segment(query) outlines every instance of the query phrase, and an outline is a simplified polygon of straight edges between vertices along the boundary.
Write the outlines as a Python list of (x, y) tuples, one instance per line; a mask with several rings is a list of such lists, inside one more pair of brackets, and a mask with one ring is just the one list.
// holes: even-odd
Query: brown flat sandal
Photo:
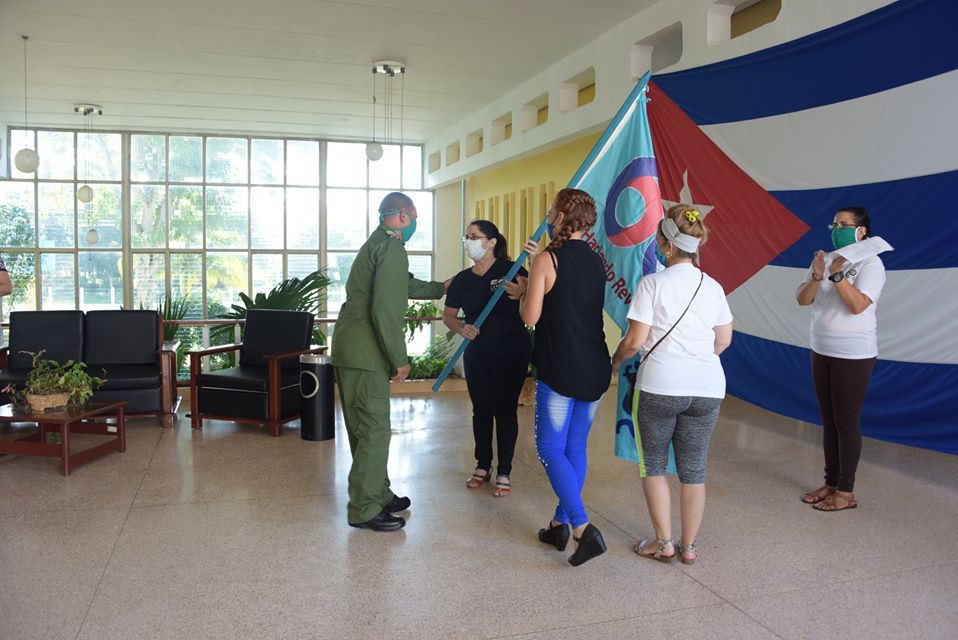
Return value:
[(466, 484), (467, 488), (472, 489), (479, 488), (490, 482), (492, 476), (491, 469), (476, 468), (471, 477), (467, 479)]
[(857, 500), (852, 492), (836, 491), (835, 493), (819, 503), (814, 505), (813, 509), (825, 512), (839, 511), (849, 509), (854, 509), (858, 507)]
[(821, 487), (813, 491), (804, 494), (801, 499), (804, 504), (816, 504), (828, 498), (836, 492), (836, 488), (826, 485), (822, 485)]

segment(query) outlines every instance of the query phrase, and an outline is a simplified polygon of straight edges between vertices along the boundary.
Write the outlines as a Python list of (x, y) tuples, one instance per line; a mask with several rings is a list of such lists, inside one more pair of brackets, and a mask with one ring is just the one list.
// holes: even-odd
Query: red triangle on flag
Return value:
[(805, 234), (811, 228), (777, 200), (728, 157), (654, 82), (649, 82), (648, 113), (659, 179), (659, 186), (663, 201), (681, 202), (682, 192), (686, 189), (686, 204), (697, 204), (705, 217), (710, 234), (701, 252), (702, 269), (722, 285), (728, 295)]

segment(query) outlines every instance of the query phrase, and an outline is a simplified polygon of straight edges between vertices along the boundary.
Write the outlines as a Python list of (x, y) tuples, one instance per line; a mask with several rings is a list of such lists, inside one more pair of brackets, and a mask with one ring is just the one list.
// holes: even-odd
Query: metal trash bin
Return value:
[(301, 438), (309, 441), (334, 439), (335, 427), (334, 374), (331, 356), (319, 354), (302, 354), (300, 358), (301, 431)]

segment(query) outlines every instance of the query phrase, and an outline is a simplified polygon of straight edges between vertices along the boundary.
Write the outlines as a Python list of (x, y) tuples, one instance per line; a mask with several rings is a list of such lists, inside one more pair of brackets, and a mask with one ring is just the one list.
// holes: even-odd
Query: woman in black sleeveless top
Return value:
[(525, 323), (536, 327), (533, 361), (537, 369), (536, 438), (537, 452), (559, 501), (550, 526), (539, 531), (539, 540), (563, 551), (568, 543), (570, 524), (579, 547), (569, 558), (570, 565), (577, 566), (605, 551), (605, 543), (599, 530), (589, 523), (581, 498), (587, 468), (586, 449), (588, 436), (599, 401), (610, 385), (611, 362), (603, 331), (603, 311), (605, 275), (601, 260), (580, 237), (596, 222), (595, 202), (586, 192), (573, 189), (562, 189), (557, 195), (549, 214), (552, 242), (533, 262), (528, 282), (506, 287), (512, 296), (520, 297), (520, 313)]

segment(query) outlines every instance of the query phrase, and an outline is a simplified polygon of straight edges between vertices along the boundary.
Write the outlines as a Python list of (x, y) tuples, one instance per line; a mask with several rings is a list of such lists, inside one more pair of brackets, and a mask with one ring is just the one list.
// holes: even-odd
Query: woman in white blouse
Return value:
[[(811, 338), (811, 363), (813, 380), (822, 418), (825, 465), (824, 485), (803, 495), (802, 501), (821, 511), (834, 511), (857, 508), (858, 504), (853, 492), (862, 444), (860, 414), (877, 356), (876, 304), (885, 282), (885, 268), (877, 253), (851, 265), (844, 257), (819, 250), (815, 254), (808, 273), (798, 289), (796, 297), (800, 306), (812, 305)], [(871, 237), (870, 217), (864, 207), (844, 207), (835, 214), (833, 222), (829, 227), (834, 248), (838, 250)]]

